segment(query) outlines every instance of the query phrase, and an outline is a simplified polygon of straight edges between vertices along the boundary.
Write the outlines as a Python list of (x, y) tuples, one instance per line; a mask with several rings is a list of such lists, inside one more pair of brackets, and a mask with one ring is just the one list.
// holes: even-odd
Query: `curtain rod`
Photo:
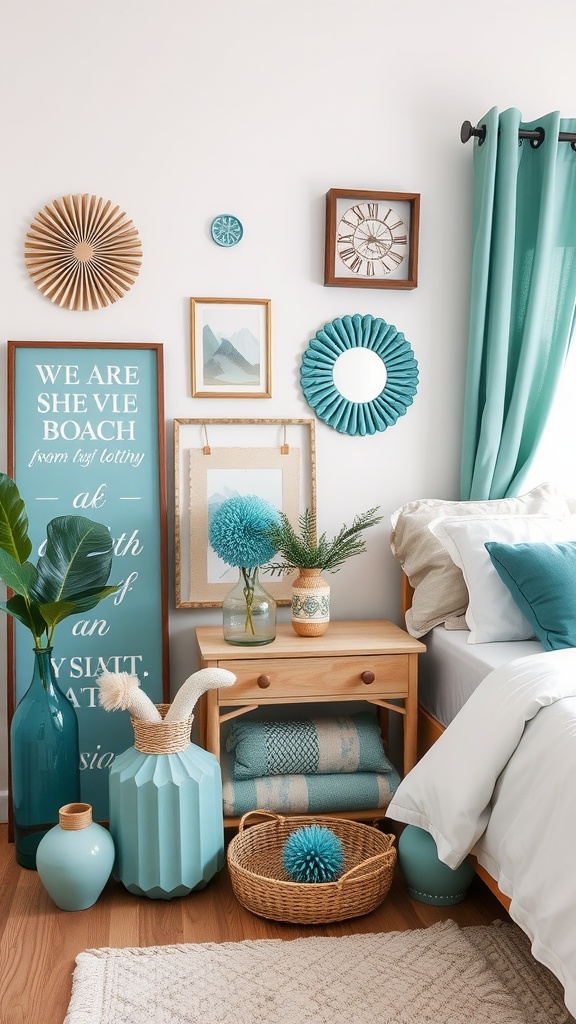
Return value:
[[(471, 137), (479, 138), (478, 144), (482, 145), (485, 140), (486, 134), (486, 124), (479, 127), (473, 127), (470, 121), (464, 121), (461, 127), (460, 137), (462, 143), (467, 143)], [(532, 148), (538, 148), (544, 140), (545, 133), (543, 128), (538, 128), (533, 130), (523, 129), (519, 129), (518, 134), (519, 139), (530, 139)], [(559, 132), (558, 137), (558, 141), (562, 142), (566, 141), (571, 143), (571, 148), (576, 151), (576, 133), (563, 132)]]

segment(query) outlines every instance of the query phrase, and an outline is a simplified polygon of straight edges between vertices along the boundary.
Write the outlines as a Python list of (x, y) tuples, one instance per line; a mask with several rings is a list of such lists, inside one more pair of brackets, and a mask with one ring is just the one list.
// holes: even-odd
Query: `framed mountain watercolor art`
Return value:
[(271, 301), (266, 299), (234, 298), (191, 298), (191, 348), (192, 396), (202, 398), (211, 397), (234, 398), (271, 398)]

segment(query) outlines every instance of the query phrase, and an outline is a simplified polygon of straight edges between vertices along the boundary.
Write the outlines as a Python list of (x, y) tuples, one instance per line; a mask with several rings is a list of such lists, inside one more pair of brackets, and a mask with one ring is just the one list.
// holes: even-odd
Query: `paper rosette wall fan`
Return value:
[(58, 306), (80, 311), (98, 309), (118, 300), (130, 289), (138, 275), (142, 260), (142, 249), (137, 229), (121, 210), (110, 201), (94, 196), (77, 194), (62, 197), (45, 206), (37, 215), (26, 236), (25, 249), (25, 260), (28, 271), (37, 288), (49, 299)]

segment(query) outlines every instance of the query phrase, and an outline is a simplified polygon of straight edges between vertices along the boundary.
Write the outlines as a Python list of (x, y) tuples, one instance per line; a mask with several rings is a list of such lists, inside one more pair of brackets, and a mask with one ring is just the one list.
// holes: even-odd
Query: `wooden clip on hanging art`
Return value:
[(208, 436), (207, 431), (206, 424), (203, 424), (203, 428), (205, 439), (205, 444), (203, 447), (203, 455), (211, 455), (211, 448), (209, 444)]

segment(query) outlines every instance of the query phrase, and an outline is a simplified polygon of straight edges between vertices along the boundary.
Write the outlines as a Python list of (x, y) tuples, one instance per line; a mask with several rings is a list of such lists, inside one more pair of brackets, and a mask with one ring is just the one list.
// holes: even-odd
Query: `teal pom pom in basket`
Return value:
[(305, 883), (331, 882), (338, 878), (342, 871), (344, 860), (343, 842), (328, 828), (316, 824), (300, 828), (291, 833), (283, 847), (282, 859), (283, 865), (288, 874), (294, 881)]

